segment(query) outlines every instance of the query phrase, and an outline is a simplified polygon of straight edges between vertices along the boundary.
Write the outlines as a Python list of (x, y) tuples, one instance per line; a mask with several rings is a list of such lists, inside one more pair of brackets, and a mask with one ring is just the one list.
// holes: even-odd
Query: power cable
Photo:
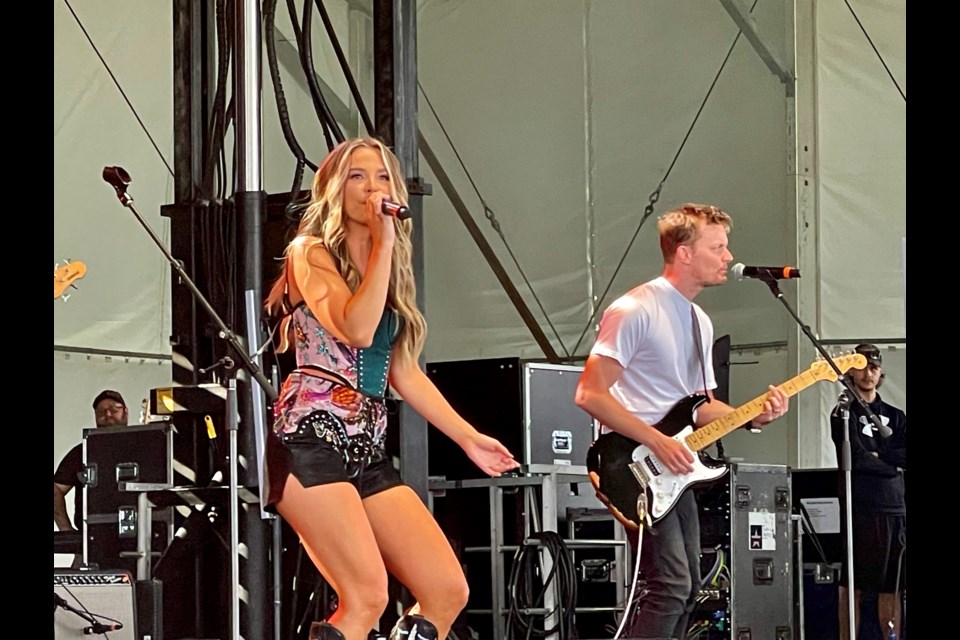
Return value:
[[(549, 530), (530, 535), (532, 540), (538, 542), (521, 544), (515, 555), (508, 584), (508, 592), (510, 596), (510, 605), (507, 621), (507, 640), (515, 640), (519, 638), (545, 638), (557, 632), (560, 640), (567, 640), (574, 636), (574, 617), (577, 594), (577, 577), (568, 548), (558, 533)], [(555, 614), (559, 616), (556, 624), (548, 628), (539, 628), (534, 623), (537, 616), (529, 611), (542, 606), (546, 592), (554, 587), (555, 580), (558, 596), (555, 608), (543, 614), (544, 620)], [(540, 572), (540, 550), (549, 553), (553, 563), (549, 574), (543, 576), (538, 588), (530, 579)]]

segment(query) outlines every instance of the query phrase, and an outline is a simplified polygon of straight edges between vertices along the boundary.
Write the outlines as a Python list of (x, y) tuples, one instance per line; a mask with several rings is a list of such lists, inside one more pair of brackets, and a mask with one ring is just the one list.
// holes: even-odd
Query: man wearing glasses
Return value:
[[(54, 474), (54, 521), (59, 531), (77, 531), (67, 513), (65, 497), (75, 487), (79, 488), (75, 499), (74, 515), (82, 513), (82, 493), (79, 489), (82, 485), (79, 476), (83, 468), (82, 453), (82, 444), (78, 444), (69, 451), (60, 462)], [(124, 426), (128, 425), (128, 411), (124, 399), (118, 391), (104, 390), (94, 399), (93, 406), (97, 428)]]

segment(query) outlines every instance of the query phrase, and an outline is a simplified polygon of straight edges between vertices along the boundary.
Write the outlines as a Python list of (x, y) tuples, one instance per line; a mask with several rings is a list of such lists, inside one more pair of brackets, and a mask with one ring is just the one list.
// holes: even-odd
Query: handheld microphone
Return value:
[(738, 280), (742, 280), (745, 278), (751, 278), (764, 280), (775, 279), (775, 280), (784, 279), (801, 278), (800, 270), (789, 266), (774, 267), (758, 266), (746, 266), (742, 263), (738, 263), (731, 268), (732, 275)]
[(384, 199), (381, 204), (381, 214), (392, 216), (400, 220), (406, 220), (411, 217), (411, 212), (407, 206), (392, 202)]

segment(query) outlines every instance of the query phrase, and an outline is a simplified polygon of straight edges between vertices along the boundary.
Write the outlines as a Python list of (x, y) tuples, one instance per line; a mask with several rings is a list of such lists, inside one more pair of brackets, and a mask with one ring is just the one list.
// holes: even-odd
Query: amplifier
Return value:
[(133, 580), (130, 574), (124, 571), (78, 571), (56, 570), (54, 574), (54, 640), (79, 640), (92, 636), (105, 636), (113, 640), (141, 640), (137, 634)]

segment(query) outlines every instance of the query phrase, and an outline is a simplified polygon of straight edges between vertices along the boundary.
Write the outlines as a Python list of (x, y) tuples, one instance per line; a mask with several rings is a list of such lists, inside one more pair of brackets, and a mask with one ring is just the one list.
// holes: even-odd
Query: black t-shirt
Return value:
[(83, 471), (82, 444), (78, 444), (69, 451), (60, 462), (54, 474), (53, 481), (58, 484), (73, 486), (76, 490), (74, 501), (75, 502), (74, 515), (71, 519), (75, 528), (79, 528), (79, 520), (83, 512), (83, 485), (78, 475)]
[[(906, 417), (903, 411), (882, 401), (878, 393), (873, 403), (869, 404), (870, 409), (891, 431), (890, 436), (884, 436), (869, 420), (866, 414), (857, 402), (850, 404), (849, 433), (852, 466), (852, 488), (854, 509), (866, 512), (906, 515), (904, 475), (898, 469), (906, 469)], [(842, 456), (843, 421), (839, 411), (835, 410), (831, 415), (832, 438), (837, 448), (838, 464)]]

